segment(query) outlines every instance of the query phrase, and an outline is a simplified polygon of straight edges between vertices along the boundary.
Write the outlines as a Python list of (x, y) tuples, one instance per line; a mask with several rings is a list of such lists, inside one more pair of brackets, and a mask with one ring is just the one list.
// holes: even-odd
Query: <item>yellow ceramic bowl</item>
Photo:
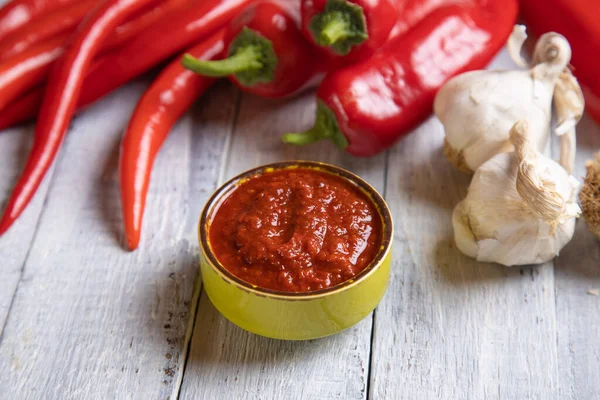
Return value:
[[(240, 327), (256, 334), (276, 339), (299, 340), (319, 338), (340, 332), (356, 324), (370, 313), (380, 302), (388, 286), (391, 262), (391, 249), (393, 230), (391, 215), (385, 202), (376, 190), (359, 177), (338, 167), (322, 163), (305, 161), (296, 161), (268, 165), (250, 170), (232, 179), (217, 190), (209, 200), (202, 213), (199, 226), (199, 236), (201, 251), (201, 272), (205, 291), (216, 308), (229, 320)], [(212, 252), (208, 234), (212, 218), (222, 200), (226, 198), (240, 183), (250, 177), (280, 169), (298, 167), (313, 168), (340, 176), (363, 190), (373, 202), (379, 212), (383, 231), (381, 247), (372, 263), (352, 279), (330, 288), (316, 291), (301, 293), (281, 292), (260, 288), (241, 280), (229, 272), (221, 265)]]

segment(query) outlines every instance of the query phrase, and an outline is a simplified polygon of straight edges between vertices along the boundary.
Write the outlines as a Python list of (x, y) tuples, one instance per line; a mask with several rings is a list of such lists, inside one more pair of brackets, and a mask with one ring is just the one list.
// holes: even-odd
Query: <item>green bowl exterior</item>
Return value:
[(284, 299), (254, 292), (228, 281), (217, 273), (202, 249), (201, 260), (201, 271), (204, 288), (214, 306), (229, 320), (243, 329), (262, 336), (278, 339), (291, 340), (308, 340), (335, 334), (355, 325), (375, 309), (385, 294), (389, 281), (392, 254), (390, 248), (387, 254), (373, 270), (359, 281), (348, 284), (330, 292), (313, 297), (309, 296), (295, 299)]

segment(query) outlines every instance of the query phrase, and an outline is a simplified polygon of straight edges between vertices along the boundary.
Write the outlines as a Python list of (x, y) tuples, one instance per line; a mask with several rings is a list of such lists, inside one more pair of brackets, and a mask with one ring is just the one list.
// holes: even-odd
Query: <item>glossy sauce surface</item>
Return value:
[(216, 257), (227, 270), (239, 278), (256, 286), (279, 291), (304, 292), (328, 288), (350, 279), (367, 267), (374, 258), (380, 246), (382, 231), (381, 220), (375, 207), (366, 194), (352, 184), (335, 175), (314, 169), (302, 168), (292, 168), (265, 173), (243, 182), (220, 204), (209, 226), (209, 238), (211, 247)]

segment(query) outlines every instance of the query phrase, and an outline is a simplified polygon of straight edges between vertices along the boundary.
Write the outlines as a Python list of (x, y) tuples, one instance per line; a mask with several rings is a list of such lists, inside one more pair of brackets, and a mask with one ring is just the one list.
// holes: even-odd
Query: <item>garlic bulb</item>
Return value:
[(541, 154), (529, 138), (529, 127), (527, 121), (519, 121), (511, 128), (509, 138), (516, 151), (496, 155), (478, 168), (470, 185), (467, 197), (457, 205), (453, 213), (453, 225), (456, 244), (461, 252), (479, 261), (496, 262), (507, 266), (542, 263), (554, 258), (573, 236), (576, 218), (581, 213), (576, 201), (576, 191), (579, 183), (557, 163)]
[[(436, 96), (433, 110), (444, 126), (446, 137), (444, 148), (445, 154), (456, 167), (464, 172), (472, 173), (482, 164), (498, 153), (512, 151), (508, 133), (515, 122), (525, 119), (529, 121), (530, 140), (539, 151), (544, 150), (549, 134), (553, 96), (556, 104), (562, 107), (562, 128), (575, 126), (583, 110), (583, 97), (580, 101), (580, 113), (573, 112), (574, 90), (579, 88), (575, 79), (565, 72), (571, 57), (571, 49), (566, 39), (557, 33), (548, 33), (541, 36), (535, 46), (532, 65), (529, 70), (473, 71), (462, 74), (452, 79), (443, 86)], [(508, 42), (509, 53), (517, 65), (523, 66), (527, 65), (519, 53), (526, 36), (523, 26), (516, 25)], [(565, 80), (564, 90), (556, 92), (555, 89), (562, 76)], [(568, 149), (574, 143), (565, 139), (565, 145)], [(562, 99), (569, 95), (568, 101)]]
[(587, 172), (583, 188), (580, 193), (580, 197), (582, 212), (589, 228), (594, 234), (600, 238), (600, 152), (594, 155), (594, 159), (588, 161), (586, 165)]

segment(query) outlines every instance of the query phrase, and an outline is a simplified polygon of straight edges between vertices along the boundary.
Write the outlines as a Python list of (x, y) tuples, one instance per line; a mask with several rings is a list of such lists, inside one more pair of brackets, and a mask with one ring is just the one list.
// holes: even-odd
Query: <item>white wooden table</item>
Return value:
[[(76, 118), (55, 167), (22, 217), (0, 242), (0, 399), (303, 399), (600, 399), (600, 298), (589, 294), (587, 290), (600, 287), (600, 244), (580, 221), (574, 239), (556, 260), (541, 266), (511, 269), (475, 262), (460, 254), (453, 243), (450, 218), (453, 206), (465, 195), (469, 179), (452, 168), (442, 155), (443, 131), (434, 116), (383, 155), (367, 159), (348, 157), (326, 142), (299, 149), (280, 144), (279, 133), (308, 128), (315, 117), (313, 92), (287, 102), (269, 101), (245, 95), (224, 82), (205, 95), (175, 127), (155, 163), (140, 250), (125, 252), (118, 186), (118, 150), (120, 138), (134, 105), (148, 83), (149, 77), (122, 88)], [(326, 339), (303, 342), (276, 341), (252, 335), (231, 324), (213, 308), (198, 279), (197, 220), (202, 206), (218, 184), (244, 170), (264, 163), (290, 159), (324, 160), (352, 170), (371, 182), (388, 200), (396, 225), (393, 272), (389, 290), (377, 311), (346, 332)], [(6, 199), (23, 164), (30, 144), (32, 125), (0, 133), (0, 201)], [(584, 176), (584, 162), (600, 145), (600, 128), (586, 117), (578, 129), (577, 177)], [(512, 66), (504, 52), (494, 62), (493, 67)]]

